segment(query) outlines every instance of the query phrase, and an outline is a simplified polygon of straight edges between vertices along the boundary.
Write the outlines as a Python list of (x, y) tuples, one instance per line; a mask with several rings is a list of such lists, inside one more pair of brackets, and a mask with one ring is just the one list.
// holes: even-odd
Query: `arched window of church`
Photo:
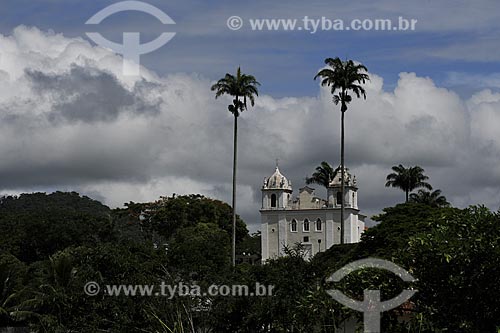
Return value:
[(316, 231), (321, 231), (322, 229), (322, 222), (320, 218), (318, 218), (316, 222)]
[(308, 232), (310, 229), (310, 223), (308, 219), (306, 218), (303, 223), (303, 231)]
[(337, 205), (341, 205), (342, 203), (342, 194), (341, 192), (337, 192), (336, 197), (336, 199)]
[(275, 208), (276, 206), (277, 208), (277, 199), (276, 194), (272, 194), (271, 197), (271, 207)]
[(297, 223), (296, 219), (293, 219), (291, 223), (291, 232), (297, 232)]

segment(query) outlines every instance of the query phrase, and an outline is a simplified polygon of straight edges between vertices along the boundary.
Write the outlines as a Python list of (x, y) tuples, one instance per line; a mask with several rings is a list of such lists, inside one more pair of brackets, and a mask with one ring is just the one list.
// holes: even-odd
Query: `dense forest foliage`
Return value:
[[(75, 193), (56, 192), (51, 194), (38, 193), (0, 198), (0, 327), (27, 326), (34, 332), (334, 332), (343, 320), (356, 317), (362, 330), (362, 315), (335, 302), (325, 291), (335, 287), (354, 298), (363, 299), (363, 289), (381, 289), (383, 299), (387, 299), (410, 287), (419, 290), (409, 303), (382, 315), (383, 332), (495, 332), (500, 326), (500, 289), (498, 285), (500, 274), (500, 215), (480, 206), (463, 209), (433, 206), (411, 202), (388, 208), (374, 218), (380, 223), (366, 231), (360, 243), (335, 246), (306, 262), (300, 245), (286, 248), (287, 256), (271, 260), (263, 265), (238, 264), (233, 270), (231, 263), (232, 212), (230, 205), (198, 195), (163, 197), (152, 203), (128, 203), (125, 208), (112, 210), (98, 202)], [(102, 292), (95, 296), (84, 294), (84, 286), (90, 281), (105, 284), (146, 285), (175, 284), (198, 285), (205, 288), (211, 285), (256, 285), (274, 286), (272, 296), (222, 296), (188, 295), (173, 297), (112, 296)], [(409, 271), (418, 280), (410, 286), (392, 274), (375, 269), (359, 270), (335, 284), (325, 282), (330, 275), (345, 264), (368, 256), (390, 260)], [(246, 225), (237, 218), (237, 254), (259, 254), (260, 234), (249, 235)]]

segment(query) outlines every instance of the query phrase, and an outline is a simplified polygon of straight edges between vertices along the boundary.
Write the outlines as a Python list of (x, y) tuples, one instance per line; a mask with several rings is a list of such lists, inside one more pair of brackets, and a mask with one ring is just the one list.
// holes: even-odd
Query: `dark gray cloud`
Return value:
[(142, 98), (141, 91), (147, 88), (153, 84), (139, 81), (137, 86), (131, 91), (125, 88), (117, 79), (115, 75), (104, 71), (73, 65), (68, 72), (61, 74), (46, 73), (36, 70), (26, 69), (26, 76), (31, 82), (33, 90), (40, 95), (48, 95), (52, 100), (52, 111), (47, 115), (50, 121), (56, 122), (62, 120), (70, 122), (81, 121), (89, 123), (98, 122), (109, 122), (114, 120), (123, 112), (151, 115), (158, 113), (158, 104), (149, 104)]

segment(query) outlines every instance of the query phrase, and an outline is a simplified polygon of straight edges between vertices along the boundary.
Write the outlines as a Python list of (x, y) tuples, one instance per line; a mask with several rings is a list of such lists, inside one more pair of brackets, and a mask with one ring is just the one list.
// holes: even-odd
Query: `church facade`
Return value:
[(291, 247), (298, 243), (302, 244), (308, 258), (331, 247), (332, 245), (340, 243), (340, 220), (341, 200), (345, 199), (344, 218), (345, 222), (344, 243), (352, 243), (359, 242), (361, 235), (365, 228), (364, 215), (359, 213), (357, 195), (357, 181), (345, 170), (345, 194), (343, 199), (341, 192), (341, 175), (336, 176), (331, 182), (327, 190), (327, 200), (317, 197), (313, 188), (306, 186), (299, 189), (298, 196), (294, 198), (292, 184), (280, 171), (277, 165), (275, 171), (269, 178), (264, 178), (264, 183), (261, 189), (262, 194), (261, 221), (262, 245), (262, 261), (284, 255), (285, 246)]

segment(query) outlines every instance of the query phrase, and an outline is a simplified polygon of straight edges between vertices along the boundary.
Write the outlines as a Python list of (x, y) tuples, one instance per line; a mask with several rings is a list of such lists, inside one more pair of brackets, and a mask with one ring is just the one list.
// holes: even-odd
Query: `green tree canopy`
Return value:
[(313, 79), (321, 78), (321, 86), (329, 86), (333, 96), (333, 100), (336, 105), (340, 103), (341, 105), (341, 113), (347, 111), (347, 105), (352, 101), (352, 97), (348, 92), (353, 92), (357, 98), (364, 97), (366, 100), (366, 93), (364, 88), (360, 84), (369, 80), (366, 66), (360, 64), (356, 64), (351, 60), (343, 61), (339, 57), (335, 58), (328, 58), (324, 60), (327, 67), (319, 71)]
[[(195, 226), (200, 223), (212, 223), (224, 231), (231, 237), (232, 233), (232, 208), (226, 203), (219, 200), (208, 198), (198, 194), (192, 194), (190, 195), (163, 197), (156, 201), (151, 203), (137, 203), (131, 202), (126, 205), (128, 207), (121, 209), (117, 209), (113, 212), (121, 229), (132, 229), (125, 234), (136, 233), (142, 233), (146, 239), (152, 239), (156, 233), (165, 240), (167, 240), (174, 236), (177, 231), (183, 228)], [(242, 240), (249, 234), (245, 223), (237, 215), (236, 226), (236, 239), (238, 243)]]
[(414, 300), (417, 310), (436, 328), (448, 332), (496, 332), (500, 327), (500, 290), (497, 285), (500, 274), (500, 248), (497, 244), (500, 236), (500, 213), (493, 213), (483, 206), (474, 206), (463, 210), (448, 210), (439, 218), (427, 221), (429, 231), (417, 233), (409, 242), (401, 256), (418, 280), (416, 287), (419, 291)]
[(388, 175), (386, 179), (385, 187), (391, 187), (398, 188), (404, 191), (406, 195), (405, 203), (409, 201), (409, 193), (418, 188), (425, 188), (432, 191), (432, 186), (425, 181), (429, 179), (424, 173), (424, 169), (419, 166), (412, 166), (407, 168), (400, 164), (397, 166), (393, 166), (392, 169), (394, 172)]
[(24, 262), (31, 262), (46, 259), (51, 255), (70, 246), (76, 246), (84, 244), (95, 244), (102, 238), (107, 238), (111, 228), (111, 212), (109, 208), (94, 200), (74, 192), (68, 193), (56, 192), (51, 194), (39, 193), (23, 194), (18, 197), (14, 196), (3, 197), (0, 201), (0, 250), (12, 254)]
[(409, 201), (411, 202), (420, 203), (436, 207), (446, 207), (450, 205), (445, 196), (441, 195), (441, 190), (438, 189), (433, 191), (428, 191), (420, 189), (417, 193), (411, 193)]
[[(236, 117), (238, 117), (240, 113), (247, 109), (247, 98), (249, 99), (252, 106), (254, 106), (255, 100), (255, 96), (258, 96), (258, 87), (261, 84), (256, 80), (254, 76), (242, 73), (240, 67), (238, 67), (236, 75), (228, 73), (214, 84), (211, 86), (211, 90), (216, 92), (216, 98), (226, 94), (234, 97), (233, 104), (228, 106), (228, 110)], [(243, 98), (242, 103), (238, 98)]]

